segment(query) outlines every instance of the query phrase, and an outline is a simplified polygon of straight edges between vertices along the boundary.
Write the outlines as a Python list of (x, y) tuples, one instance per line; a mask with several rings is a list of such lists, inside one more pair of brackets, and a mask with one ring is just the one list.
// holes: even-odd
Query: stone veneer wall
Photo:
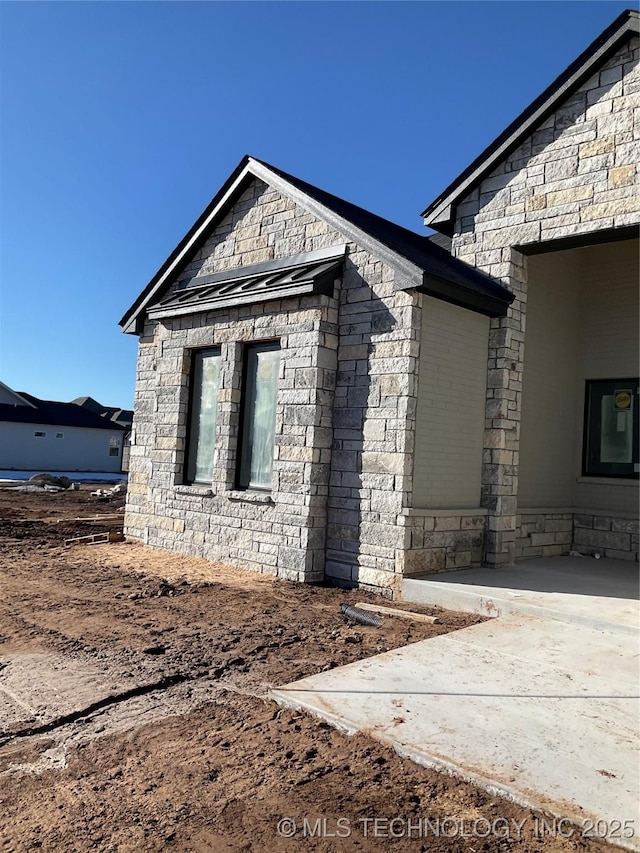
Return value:
[[(295, 580), (317, 581), (323, 578), (327, 490), (331, 441), (331, 414), (336, 359), (334, 301), (326, 297), (288, 300), (288, 312), (276, 303), (178, 319), (150, 327), (140, 343), (134, 426), (125, 527), (126, 534), (150, 545), (248, 567)], [(234, 490), (242, 371), (242, 345), (237, 341), (240, 334), (242, 343), (279, 337), (282, 352), (276, 420), (272, 494)], [(191, 348), (220, 345), (222, 356), (214, 475), (211, 488), (182, 484), (186, 440)]]
[(639, 43), (635, 37), (575, 93), (457, 207), (452, 248), (453, 254), (504, 282), (516, 295), (507, 317), (491, 321), (483, 476), (483, 505), (489, 511), (485, 541), (485, 560), (492, 565), (511, 564), (516, 556), (518, 464), (527, 285), (527, 260), (515, 247), (634, 224), (640, 222), (639, 164), (640, 160)]
[(406, 533), (401, 525), (402, 508), (408, 503), (412, 475), (421, 305), (423, 296), (414, 292), (394, 292), (393, 270), (363, 253), (354, 253), (354, 264), (345, 271), (340, 296), (338, 364), (334, 413), (334, 437), (328, 510), (327, 577), (338, 583), (392, 591), (399, 587)]
[(520, 511), (517, 517), (516, 548), (516, 559), (526, 559), (566, 555), (571, 549), (573, 534), (573, 512), (560, 510), (554, 511), (549, 511), (532, 509)]
[(402, 520), (405, 530), (405, 550), (402, 556), (402, 571), (405, 576), (412, 576), (478, 566), (482, 564), (486, 511), (478, 510), (461, 511), (451, 510), (430, 510), (410, 509), (405, 511)]
[[(399, 519), (410, 489), (421, 295), (394, 290), (394, 271), (350, 242), (342, 280), (336, 284), (335, 298), (311, 296), (148, 323), (140, 341), (130, 479), (125, 525), (127, 535), (153, 545), (303, 581), (319, 581), (325, 573), (335, 581), (391, 591), (398, 585), (406, 533)], [(194, 275), (210, 273), (345, 243), (346, 237), (256, 179), (173, 283)], [(279, 337), (282, 353), (277, 408), (273, 489), (269, 495), (234, 490), (244, 342)], [(186, 438), (190, 349), (218, 345), (222, 353), (214, 479), (210, 488), (182, 485)]]
[(559, 509), (555, 510), (532, 509), (520, 511), (517, 518), (516, 559), (525, 559), (565, 555), (572, 551), (588, 555), (598, 554), (602, 556), (617, 559), (638, 560), (639, 544), (639, 521), (634, 518), (621, 518), (619, 514), (603, 512), (599, 513)]
[(639, 560), (639, 523), (637, 518), (624, 518), (608, 513), (592, 513), (581, 511), (574, 514), (574, 531), (572, 549), (585, 554), (599, 553), (603, 556), (616, 559)]

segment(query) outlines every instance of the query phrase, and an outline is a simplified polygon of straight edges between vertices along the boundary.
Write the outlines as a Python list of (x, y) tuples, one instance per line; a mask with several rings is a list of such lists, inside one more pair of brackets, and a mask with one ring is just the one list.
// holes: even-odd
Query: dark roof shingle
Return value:
[(74, 403), (66, 403), (39, 399), (24, 392), (18, 392), (21, 396), (35, 407), (6, 404), (0, 404), (0, 421), (58, 426), (87, 428), (114, 431), (125, 430), (123, 426), (94, 413)]

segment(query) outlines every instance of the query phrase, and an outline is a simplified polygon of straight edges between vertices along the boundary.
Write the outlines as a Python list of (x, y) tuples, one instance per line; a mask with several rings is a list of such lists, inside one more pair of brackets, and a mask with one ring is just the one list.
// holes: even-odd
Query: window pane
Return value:
[(600, 461), (604, 463), (624, 463), (628, 464), (632, 462), (633, 444), (632, 415), (631, 409), (623, 410), (618, 410), (615, 405), (616, 395), (603, 395), (601, 402), (601, 427), (600, 450)]
[(586, 442), (583, 473), (602, 476), (625, 477), (635, 477), (638, 473), (638, 380), (615, 380), (591, 381), (587, 383), (587, 401), (585, 430)]
[(194, 353), (194, 359), (192, 377), (192, 398), (187, 475), (188, 481), (212, 482), (213, 470), (217, 406), (221, 358), (219, 352), (206, 351)]
[(251, 347), (247, 353), (247, 372), (240, 480), (240, 486), (267, 489), (271, 487), (277, 394), (280, 351), (277, 347), (271, 345), (263, 347)]

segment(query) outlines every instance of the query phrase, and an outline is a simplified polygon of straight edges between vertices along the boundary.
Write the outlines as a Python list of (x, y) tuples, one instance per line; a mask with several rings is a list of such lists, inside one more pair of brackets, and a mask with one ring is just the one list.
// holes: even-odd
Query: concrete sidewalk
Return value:
[[(298, 681), (272, 692), (275, 700), (284, 705), (305, 709), (348, 731), (364, 731), (421, 764), (445, 770), (516, 801), (576, 822), (578, 827), (588, 829), (585, 820), (601, 821), (612, 843), (640, 851), (640, 792), (638, 730), (640, 721), (638, 643), (629, 630), (637, 603), (625, 601), (622, 630), (614, 623), (588, 622), (588, 605), (579, 612), (580, 619), (545, 618), (525, 612), (515, 613)], [(623, 838), (615, 822), (633, 821), (634, 838)], [(598, 604), (591, 613), (598, 616)]]

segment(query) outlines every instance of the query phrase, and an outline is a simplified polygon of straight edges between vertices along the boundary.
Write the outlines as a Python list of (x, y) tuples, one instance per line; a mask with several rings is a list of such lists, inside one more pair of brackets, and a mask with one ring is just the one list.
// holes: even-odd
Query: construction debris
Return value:
[(438, 624), (438, 617), (390, 607), (370, 603), (358, 602), (355, 606), (361, 610), (388, 615), (425, 623)]
[(92, 492), (90, 496), (95, 497), (99, 500), (109, 500), (118, 496), (125, 495), (127, 490), (127, 484), (125, 481), (121, 481), (109, 489), (104, 489), (100, 488)]
[(364, 609), (345, 604), (342, 604), (340, 609), (342, 613), (348, 620), (365, 626), (374, 627), (380, 627), (381, 623), (381, 619), (364, 611)]
[(111, 531), (103, 533), (96, 533), (88, 535), (66, 539), (64, 543), (66, 546), (78, 544), (84, 544), (88, 545), (95, 544), (104, 544), (124, 541), (125, 537), (122, 531)]
[(123, 521), (124, 510), (123, 512), (87, 517), (77, 517), (69, 519), (64, 518), (56, 519), (56, 523), (69, 523), (67, 522), (88, 523), (95, 524), (105, 522)]
[(29, 478), (28, 482), (33, 485), (39, 485), (45, 489), (53, 487), (63, 490), (67, 490), (71, 485), (71, 481), (68, 477), (62, 476), (56, 476), (46, 473), (40, 473)]

